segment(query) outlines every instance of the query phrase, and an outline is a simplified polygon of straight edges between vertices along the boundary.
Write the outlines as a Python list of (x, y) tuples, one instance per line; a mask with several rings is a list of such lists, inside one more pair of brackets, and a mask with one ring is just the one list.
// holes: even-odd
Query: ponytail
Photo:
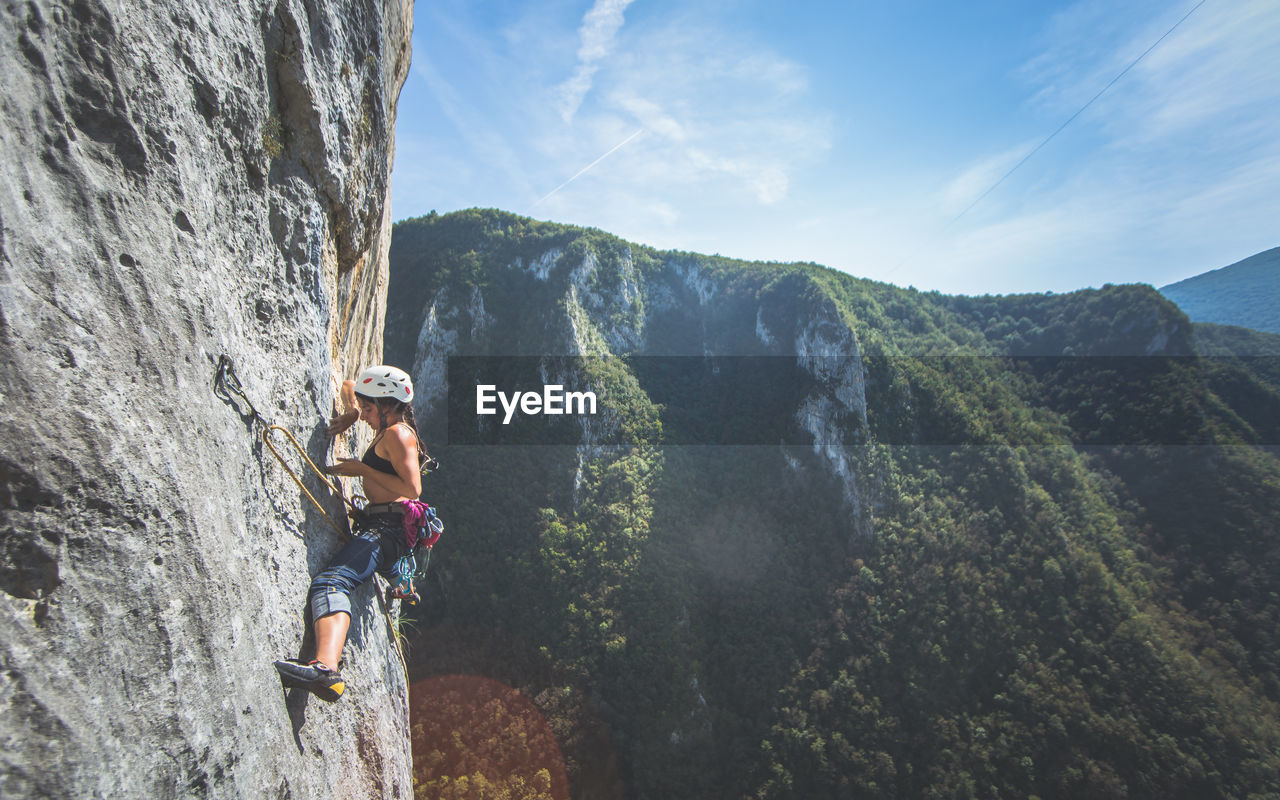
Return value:
[(404, 403), (403, 414), (402, 418), (405, 424), (409, 426), (418, 440), (418, 451), (419, 467), (421, 474), (425, 475), (438, 468), (439, 463), (428, 455), (417, 428), (412, 403)]

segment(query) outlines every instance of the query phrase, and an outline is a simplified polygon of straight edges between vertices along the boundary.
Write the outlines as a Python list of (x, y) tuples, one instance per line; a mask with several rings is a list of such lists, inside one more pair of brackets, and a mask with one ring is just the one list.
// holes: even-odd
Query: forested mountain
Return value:
[[(449, 523), (411, 640), (419, 797), (924, 797), (1250, 797), (1280, 793), (1280, 406), (1271, 362), (1197, 356), (1208, 345), (1230, 354), (1231, 340), (1202, 332), (1150, 286), (1111, 286), (1079, 293), (970, 298), (900, 289), (809, 264), (756, 263), (641, 247), (601, 232), (476, 210), (399, 222), (393, 233), (385, 355), (414, 373), (425, 439), (444, 466), (427, 480), (426, 495)], [(541, 418), (510, 434), (499, 418), (475, 416), (470, 393), (482, 373), (597, 389), (602, 407), (595, 417)]]
[(1260, 331), (1280, 334), (1280, 246), (1257, 254), (1225, 267), (1207, 272), (1160, 288), (1160, 292), (1180, 306), (1193, 321), (1251, 328)]

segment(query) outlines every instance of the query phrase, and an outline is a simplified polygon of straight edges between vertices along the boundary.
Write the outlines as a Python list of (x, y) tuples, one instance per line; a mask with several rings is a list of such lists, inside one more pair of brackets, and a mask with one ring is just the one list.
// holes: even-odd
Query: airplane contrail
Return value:
[(531, 210), (558, 192), (622, 147), (644, 132), (644, 127), (636, 131), (596, 159), (553, 190), (535, 202), (530, 208)]

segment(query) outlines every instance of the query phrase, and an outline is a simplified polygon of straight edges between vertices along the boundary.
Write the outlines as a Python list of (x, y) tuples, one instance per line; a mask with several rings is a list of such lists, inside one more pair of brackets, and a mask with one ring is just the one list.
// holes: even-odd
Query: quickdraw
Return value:
[(250, 409), (248, 414), (237, 409), (238, 413), (248, 422), (259, 421), (267, 425), (265, 420), (257, 411), (245, 393), (241, 384), (235, 373), (233, 361), (225, 354), (220, 357), (213, 384), (214, 394), (220, 398), (234, 404), (236, 399), (241, 401)]
[(264, 426), (261, 436), (263, 442), (299, 488), (341, 537), (349, 539), (349, 531), (335, 521), (277, 449), (271, 439), (272, 431), (280, 431), (324, 485), (337, 495), (356, 513), (361, 509), (343, 494), (340, 487), (336, 486), (308, 455), (306, 451), (289, 430), (282, 426), (271, 424), (259, 413), (246, 394), (235, 372), (233, 363), (227, 355), (221, 355), (214, 380), (214, 394), (232, 403), (238, 399), (248, 407), (249, 413), (239, 412), (244, 419), (251, 424), (256, 421)]

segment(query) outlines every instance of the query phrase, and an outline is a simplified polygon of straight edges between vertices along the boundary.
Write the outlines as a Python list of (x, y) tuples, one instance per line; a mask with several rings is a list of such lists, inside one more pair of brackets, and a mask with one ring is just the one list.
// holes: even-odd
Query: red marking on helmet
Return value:
[(366, 378), (362, 383), (366, 384), (372, 381), (374, 379), (372, 378)]

